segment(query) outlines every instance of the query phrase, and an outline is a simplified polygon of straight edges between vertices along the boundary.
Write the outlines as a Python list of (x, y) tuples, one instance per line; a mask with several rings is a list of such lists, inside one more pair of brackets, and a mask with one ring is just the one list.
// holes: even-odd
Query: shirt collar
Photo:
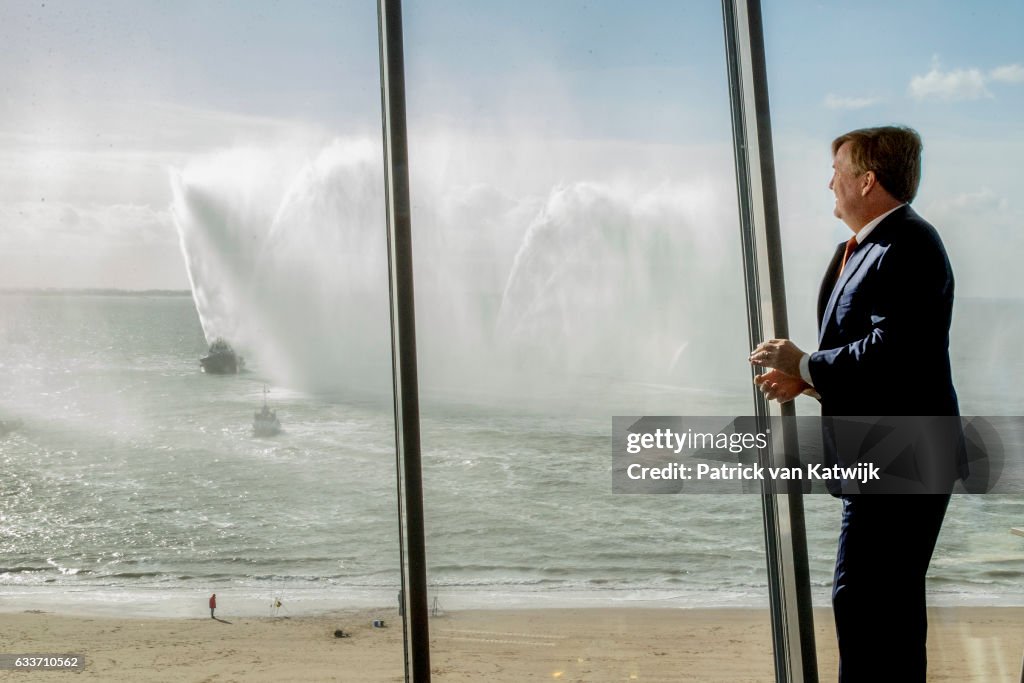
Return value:
[(889, 215), (906, 204), (901, 204), (878, 216), (865, 225), (860, 231), (856, 233), (857, 245), (862, 244), (872, 230), (879, 224)]

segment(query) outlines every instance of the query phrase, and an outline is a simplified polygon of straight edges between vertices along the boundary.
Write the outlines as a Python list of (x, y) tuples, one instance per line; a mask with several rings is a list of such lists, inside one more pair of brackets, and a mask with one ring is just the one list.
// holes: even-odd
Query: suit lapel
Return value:
[(819, 334), (819, 338), (824, 318), (824, 314), (836, 282), (836, 274), (839, 268), (845, 248), (845, 242), (839, 244), (822, 279), (818, 300), (817, 315)]
[(845, 286), (861, 267), (870, 260), (869, 256), (874, 250), (874, 243), (866, 239), (864, 244), (859, 245), (847, 262), (842, 274), (831, 291), (823, 316), (824, 324), (819, 326), (819, 345), (821, 344), (827, 327), (832, 321), (836, 303)]
[[(826, 329), (832, 323), (835, 306), (840, 294), (857, 271), (878, 257), (883, 250), (880, 245), (888, 242), (888, 233), (893, 225), (906, 220), (908, 216), (915, 215), (909, 205), (903, 205), (884, 219), (879, 225), (875, 227), (865, 240), (852, 254), (837, 282), (834, 273), (838, 270), (845, 244), (839, 246), (824, 280), (819, 295), (819, 349), (824, 338)], [(829, 287), (830, 282), (836, 282), (833, 286)]]

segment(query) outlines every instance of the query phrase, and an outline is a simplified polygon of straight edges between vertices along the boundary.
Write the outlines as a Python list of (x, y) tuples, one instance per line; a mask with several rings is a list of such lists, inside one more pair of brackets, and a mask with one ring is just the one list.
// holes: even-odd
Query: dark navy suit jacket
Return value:
[(809, 371), (821, 399), (822, 416), (955, 416), (960, 414), (949, 360), (949, 337), (955, 280), (943, 245), (935, 229), (906, 204), (883, 219), (851, 255), (837, 284), (836, 276), (846, 244), (839, 245), (821, 285), (818, 308), (819, 350), (810, 355)]

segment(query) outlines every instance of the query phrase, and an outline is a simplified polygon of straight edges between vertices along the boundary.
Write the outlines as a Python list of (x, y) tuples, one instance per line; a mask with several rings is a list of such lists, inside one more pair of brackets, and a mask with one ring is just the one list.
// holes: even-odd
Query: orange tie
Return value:
[(839, 272), (837, 278), (841, 278), (845, 266), (850, 256), (859, 244), (855, 235), (848, 240)]

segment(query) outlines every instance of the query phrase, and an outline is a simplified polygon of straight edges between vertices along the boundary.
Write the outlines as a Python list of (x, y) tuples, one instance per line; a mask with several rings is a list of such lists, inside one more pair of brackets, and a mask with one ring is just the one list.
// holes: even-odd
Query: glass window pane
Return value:
[[(816, 312), (819, 283), (836, 246), (853, 234), (833, 213), (837, 199), (827, 186), (832, 175), (830, 142), (839, 135), (863, 127), (900, 123), (916, 128), (924, 141), (922, 183), (912, 208), (938, 229), (957, 282), (950, 342), (953, 376), (962, 415), (993, 416), (1021, 415), (1024, 394), (1015, 378), (1021, 374), (1021, 360), (1014, 350), (1024, 342), (1024, 292), (1014, 265), (1024, 246), (1019, 228), (1024, 210), (1014, 198), (1023, 175), (1018, 160), (1024, 148), (1019, 112), (1024, 99), (1017, 29), (1023, 19), (1021, 7), (1012, 3), (936, 6), (918, 2), (895, 4), (877, 3), (807, 7), (791, 4), (765, 4), (765, 28), (791, 327), (796, 343), (806, 350), (817, 350)], [(1019, 496), (953, 496), (928, 572), (928, 674), (958, 679), (1017, 680), (1024, 641), (1021, 610), (1007, 607), (1022, 603), (1021, 581), (1024, 571), (1021, 541), (1009, 529), (1020, 524), (1022, 502)], [(830, 600), (840, 514), (839, 502), (814, 495), (806, 502), (813, 588), (820, 622), (832, 624)], [(837, 649), (830, 631), (818, 640), (822, 676), (835, 672)], [(798, 399), (798, 412), (817, 415), (818, 406), (810, 399)], [(878, 389), (913, 392), (913, 386)]]
[[(719, 7), (688, 4), (498, 3), (446, 2), (407, 5), (405, 26), (426, 514), (434, 665), (462, 675), (516, 681), (529, 677), (671, 680), (684, 668), (693, 675), (771, 677), (772, 669), (760, 503), (757, 496), (632, 496), (611, 494), (610, 428), (612, 415), (739, 415), (752, 411), (730, 120)], [(733, 638), (749, 645), (755, 656), (738, 661)], [(702, 644), (679, 649), (690, 633)]]
[[(373, 621), (397, 622), (398, 551), (376, 20), (373, 2), (47, 2), (0, 5), (0, 288), (0, 577), (8, 626), (5, 651), (84, 654), (88, 670), (103, 678), (196, 679), (207, 676), (327, 679), (344, 670), (391, 681), (403, 672), (401, 629), (374, 629)], [(222, 337), (235, 351), (210, 349)]]

